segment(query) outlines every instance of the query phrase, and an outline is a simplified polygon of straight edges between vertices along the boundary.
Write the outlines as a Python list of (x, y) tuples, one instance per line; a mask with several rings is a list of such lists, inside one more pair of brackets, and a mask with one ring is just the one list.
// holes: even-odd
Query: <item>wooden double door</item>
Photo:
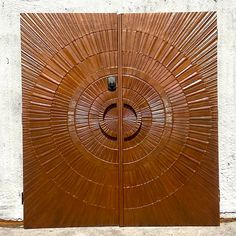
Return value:
[(179, 225), (219, 225), (218, 155), (217, 132), (217, 77), (216, 56), (217, 37), (215, 12), (189, 13), (133, 14), (21, 14), (22, 56), (24, 185), (24, 223), (26, 228), (47, 227), (120, 225), (120, 226)]

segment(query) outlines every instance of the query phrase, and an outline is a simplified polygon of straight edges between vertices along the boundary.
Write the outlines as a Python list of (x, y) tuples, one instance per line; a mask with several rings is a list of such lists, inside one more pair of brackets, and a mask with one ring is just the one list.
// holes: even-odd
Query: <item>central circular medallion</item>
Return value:
[(138, 77), (123, 75), (122, 117), (119, 118), (118, 91), (109, 91), (107, 88), (107, 76), (98, 79), (91, 83), (83, 90), (78, 90), (71, 102), (71, 107), (69, 121), (69, 126), (71, 130), (70, 135), (80, 151), (82, 143), (85, 153), (91, 153), (96, 158), (105, 162), (119, 164), (119, 157), (118, 153), (119, 149), (118, 137), (120, 131), (119, 126), (119, 120), (122, 120), (122, 136), (123, 142), (122, 146), (125, 158), (122, 163), (127, 164), (144, 160), (150, 153), (154, 152), (159, 153), (166, 144), (171, 133), (172, 125), (171, 105), (162, 88), (155, 84), (155, 88), (143, 79)]
[[(117, 104), (116, 103), (112, 103), (104, 110), (102, 118), (100, 120), (99, 125), (102, 132), (106, 137), (112, 140), (117, 140), (118, 132), (118, 123), (119, 121)], [(140, 129), (141, 129), (141, 117), (139, 113), (135, 111), (133, 107), (128, 104), (124, 104), (123, 107), (123, 127), (124, 141), (127, 141), (132, 139), (138, 134)]]

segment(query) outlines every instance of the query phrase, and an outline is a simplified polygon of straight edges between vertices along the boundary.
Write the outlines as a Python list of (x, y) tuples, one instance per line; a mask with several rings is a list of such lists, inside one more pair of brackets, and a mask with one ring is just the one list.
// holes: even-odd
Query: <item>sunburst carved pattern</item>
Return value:
[(25, 220), (25, 227), (39, 227), (93, 225), (111, 225), (118, 224), (118, 169), (116, 164), (118, 159), (117, 142), (112, 141), (98, 133), (99, 127), (95, 122), (97, 113), (100, 117), (104, 107), (117, 99), (117, 94), (108, 91), (103, 79), (110, 75), (117, 75), (117, 21), (116, 14), (23, 14), (21, 18), (22, 40), (23, 106), (24, 152)]
[[(112, 75), (118, 78), (118, 27), (116, 14), (22, 14), (21, 20), (22, 40), (23, 115), (24, 167), (24, 190), (25, 196), (24, 217), (25, 227), (43, 227), (115, 225), (119, 224), (119, 215), (124, 214), (124, 225), (210, 225), (219, 223), (218, 188), (217, 125), (217, 112), (216, 47), (217, 43), (216, 14), (212, 12), (198, 13), (123, 14), (121, 27), (122, 37), (121, 44), (122, 54), (122, 129), (119, 129), (119, 111), (118, 90), (108, 91), (107, 78)], [(123, 149), (119, 148), (119, 131), (123, 129)], [(122, 172), (119, 173), (119, 153), (122, 149)], [(119, 201), (122, 195), (124, 200), (124, 208), (120, 209)]]
[[(216, 13), (179, 13), (147, 14), (124, 14), (123, 19), (122, 31), (123, 39), (122, 43), (123, 58), (124, 90), (131, 88), (133, 89), (126, 98), (133, 101), (140, 109), (140, 104), (144, 105), (145, 115), (141, 117), (146, 123), (142, 133), (132, 140), (132, 147), (128, 147), (124, 152), (124, 213), (125, 225), (160, 225), (219, 224), (218, 203), (217, 133), (216, 48), (217, 41), (216, 22)], [(124, 142), (124, 146), (129, 145)]]

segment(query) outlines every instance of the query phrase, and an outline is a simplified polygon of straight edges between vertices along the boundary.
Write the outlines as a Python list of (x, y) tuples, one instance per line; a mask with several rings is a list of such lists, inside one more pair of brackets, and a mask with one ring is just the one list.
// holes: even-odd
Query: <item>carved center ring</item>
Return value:
[[(117, 141), (115, 140), (117, 140), (119, 125), (119, 121), (117, 103), (113, 103), (106, 107), (106, 108), (102, 113), (99, 118), (99, 126), (103, 135), (104, 135), (111, 140)], [(142, 125), (141, 120), (141, 116), (140, 112), (137, 112), (133, 107), (128, 104), (125, 103), (123, 106), (123, 117), (122, 121), (123, 127), (123, 133), (124, 141), (128, 141), (132, 139), (137, 136), (140, 130)]]

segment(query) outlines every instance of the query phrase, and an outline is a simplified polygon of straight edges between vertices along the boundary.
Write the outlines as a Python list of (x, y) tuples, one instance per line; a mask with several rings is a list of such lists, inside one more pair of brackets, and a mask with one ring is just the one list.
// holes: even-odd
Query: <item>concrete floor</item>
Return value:
[(233, 222), (221, 223), (220, 227), (144, 227), (129, 227), (125, 228), (113, 227), (95, 227), (73, 228), (51, 229), (28, 229), (26, 230), (21, 227), (15, 228), (0, 227), (0, 236), (42, 236), (84, 236), (117, 236), (119, 235), (124, 236), (128, 235), (137, 236), (158, 236), (162, 235), (169, 236), (215, 236), (236, 236), (236, 221)]

